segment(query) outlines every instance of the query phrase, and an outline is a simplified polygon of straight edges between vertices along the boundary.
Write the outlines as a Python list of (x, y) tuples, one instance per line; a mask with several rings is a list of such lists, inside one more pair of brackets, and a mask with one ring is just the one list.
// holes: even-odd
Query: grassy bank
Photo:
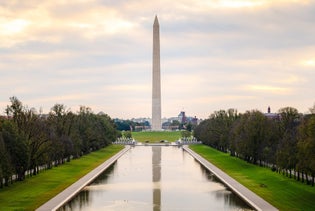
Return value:
[(143, 131), (141, 132), (132, 132), (132, 137), (136, 140), (140, 142), (143, 142), (148, 141), (151, 143), (158, 142), (162, 140), (166, 140), (170, 142), (174, 142), (180, 138), (181, 136), (181, 132), (179, 131)]
[(190, 148), (218, 167), (229, 175), (276, 207), (281, 210), (315, 210), (315, 188), (301, 183), (274, 172), (269, 169), (250, 164), (244, 161), (234, 157), (232, 157), (228, 154), (220, 152), (214, 149), (204, 145), (195, 145), (190, 147)]
[(112, 145), (82, 157), (60, 166), (54, 168), (50, 170), (44, 171), (37, 175), (29, 178), (22, 182), (17, 182), (10, 186), (0, 189), (0, 210), (34, 210), (41, 205), (89, 172), (115, 154), (123, 148), (123, 146)]

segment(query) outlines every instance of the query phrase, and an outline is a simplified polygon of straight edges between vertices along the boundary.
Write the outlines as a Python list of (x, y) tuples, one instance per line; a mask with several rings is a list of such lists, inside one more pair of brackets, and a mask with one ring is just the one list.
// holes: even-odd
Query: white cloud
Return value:
[(216, 1), (188, 0), (151, 2), (134, 0), (128, 1), (36, 1), (18, 2), (9, 0), (0, 2), (0, 59), (1, 88), (0, 93), (0, 108), (4, 109), (11, 96), (15, 95), (28, 105), (36, 108), (43, 107), (46, 112), (57, 102), (62, 103), (74, 109), (81, 105), (89, 106), (97, 111), (103, 111), (113, 117), (131, 118), (141, 116), (151, 116), (151, 94), (152, 26), (155, 13), (159, 16), (161, 37), (162, 109), (162, 116), (176, 116), (181, 109), (186, 109), (188, 114), (206, 118), (213, 110), (235, 108), (241, 111), (257, 108), (263, 110), (269, 105), (276, 109), (286, 106), (294, 106), (303, 112), (314, 104), (314, 69), (315, 42), (314, 11), (315, 5), (313, 1), (274, 1), (260, 0), (254, 1), (242, 0), (234, 1), (220, 0)]
[(5, 20), (1, 19), (3, 20), (0, 20), (0, 35), (8, 36), (20, 33), (21, 32), (29, 25), (29, 21), (21, 19), (9, 20), (10, 21)]
[(309, 60), (305, 60), (300, 63), (304, 66), (311, 67), (315, 67), (315, 59), (307, 59)]

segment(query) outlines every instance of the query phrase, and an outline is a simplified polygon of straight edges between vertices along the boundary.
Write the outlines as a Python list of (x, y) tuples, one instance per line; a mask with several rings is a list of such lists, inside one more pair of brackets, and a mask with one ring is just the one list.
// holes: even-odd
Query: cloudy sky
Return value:
[(75, 112), (81, 104), (90, 107), (95, 113), (102, 111), (114, 118), (151, 117), (152, 27), (156, 13), (160, 23), (161, 58), (162, 117), (177, 116), (181, 110), (185, 110), (187, 115), (206, 119), (213, 111), (222, 109), (235, 108), (240, 112), (255, 109), (265, 112), (269, 105), (274, 113), (280, 108), (290, 106), (297, 108), (302, 114), (315, 104), (315, 0), (159, 0), (155, 1), (139, 0), (32, 0), (25, 1), (10, 0), (1, 0), (0, 7), (0, 110), (2, 114), (11, 96), (15, 96), (26, 105), (48, 113), (54, 104), (62, 103)]

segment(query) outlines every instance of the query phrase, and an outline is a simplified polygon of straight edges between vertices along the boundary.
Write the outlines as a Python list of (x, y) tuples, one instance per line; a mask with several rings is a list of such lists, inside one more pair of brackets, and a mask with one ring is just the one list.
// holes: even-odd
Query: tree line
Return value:
[(194, 130), (194, 136), (205, 144), (251, 163), (263, 166), (268, 166), (274, 171), (285, 174), (289, 177), (293, 177), (297, 180), (314, 186), (315, 166), (315, 105), (310, 110), (312, 114), (304, 115), (300, 114), (297, 109), (290, 107), (281, 108), (276, 115), (270, 117), (257, 110), (248, 111), (244, 113), (239, 113), (234, 109), (222, 110), (214, 112), (209, 118), (201, 122)]
[(0, 117), (0, 187), (7, 186), (15, 181), (23, 181), (28, 173), (30, 176), (38, 174), (41, 168), (49, 169), (86, 154), (104, 147), (108, 145), (117, 138), (118, 134), (113, 121), (107, 114), (94, 114), (90, 108), (83, 106), (82, 105), (77, 113), (73, 113), (62, 104), (55, 104), (47, 115), (40, 114), (33, 108), (30, 109), (15, 97), (10, 97), (10, 103), (5, 110), (6, 116)]
[(130, 120), (114, 119), (114, 121), (116, 125), (117, 130), (122, 131), (137, 131), (136, 127), (139, 126), (146, 127), (150, 127), (150, 123), (147, 121), (141, 123)]

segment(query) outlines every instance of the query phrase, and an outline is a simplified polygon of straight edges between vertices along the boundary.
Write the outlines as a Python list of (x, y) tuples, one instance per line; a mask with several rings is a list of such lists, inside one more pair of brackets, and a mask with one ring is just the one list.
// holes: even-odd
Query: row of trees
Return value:
[(114, 119), (114, 121), (116, 125), (117, 130), (122, 131), (137, 131), (137, 127), (150, 127), (150, 123), (147, 121), (141, 123), (130, 120), (124, 120), (118, 119)]
[(256, 110), (250, 111), (240, 114), (234, 109), (216, 111), (207, 119), (201, 122), (194, 130), (194, 136), (205, 144), (224, 152), (230, 153), (232, 156), (236, 156), (248, 162), (255, 164), (269, 167), (273, 170), (283, 173), (298, 180), (314, 186), (315, 166), (315, 106), (310, 110), (312, 114), (306, 115), (299, 114), (298, 110), (291, 107), (287, 107), (280, 109), (277, 115), (268, 116)]
[(0, 118), (0, 188), (4, 185), (8, 185), (15, 180), (24, 180), (26, 174), (35, 175), (39, 172), (40, 168), (51, 168), (70, 160), (72, 158), (78, 158), (83, 155), (99, 149), (111, 143), (118, 135), (114, 123), (108, 115), (99, 115), (93, 114), (90, 108), (81, 106), (79, 112), (74, 113), (69, 110), (63, 104), (55, 104), (48, 115), (39, 114), (34, 108), (30, 109), (23, 105), (16, 97), (10, 98), (11, 104), (7, 106), (6, 111), (7, 116)]

